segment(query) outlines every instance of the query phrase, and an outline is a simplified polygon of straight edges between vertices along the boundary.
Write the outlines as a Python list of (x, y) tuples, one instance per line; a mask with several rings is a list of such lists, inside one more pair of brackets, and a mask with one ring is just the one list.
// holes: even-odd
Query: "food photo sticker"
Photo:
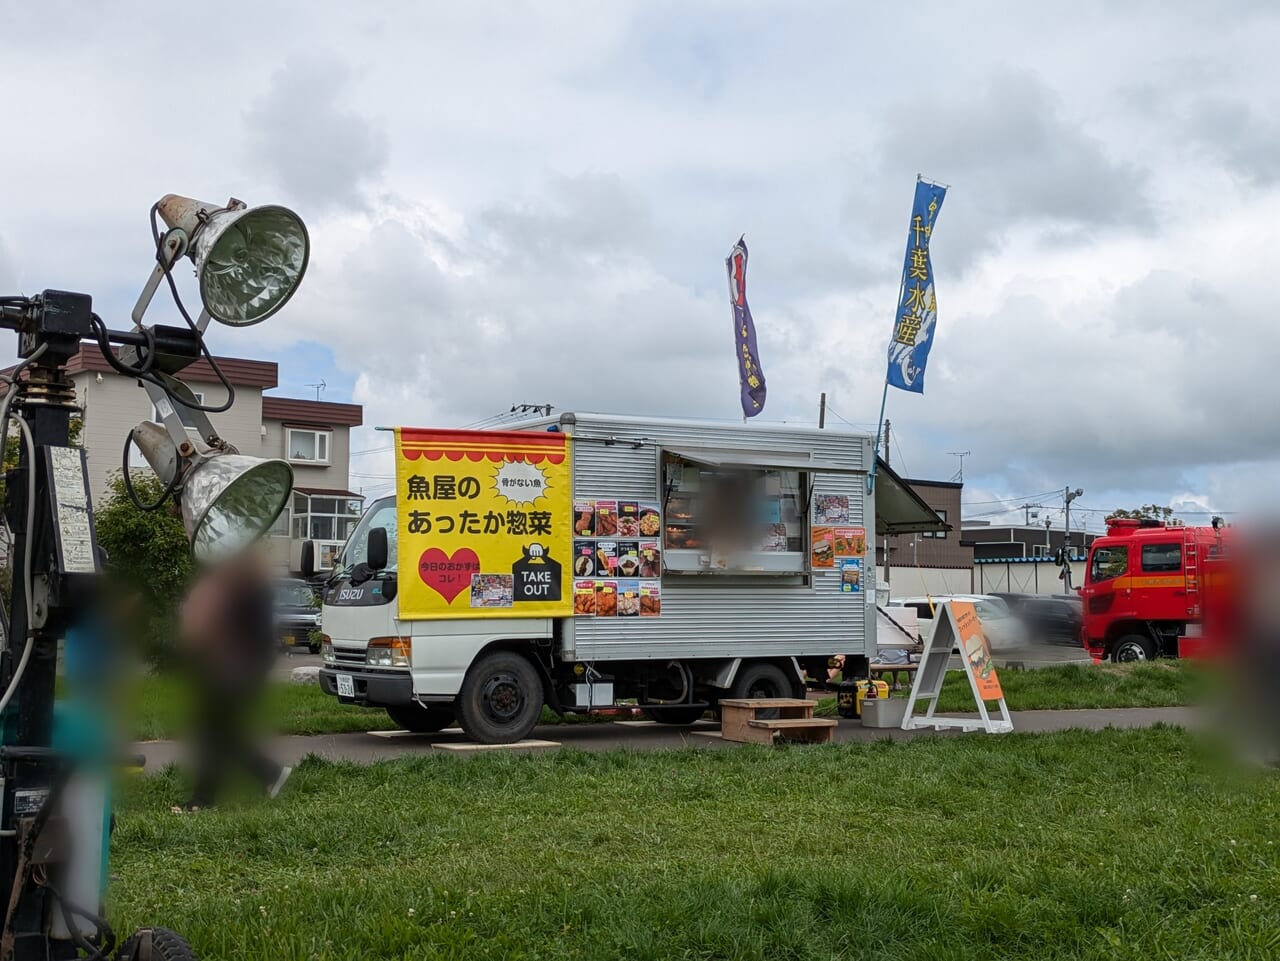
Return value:
[(659, 542), (655, 541), (640, 542), (640, 576), (646, 578), (660, 578), (662, 573), (662, 562)]
[(617, 501), (595, 501), (595, 534), (599, 537), (614, 537), (618, 535), (619, 523)]
[(595, 536), (595, 506), (593, 501), (574, 501), (574, 537), (589, 538)]
[(830, 527), (813, 527), (811, 539), (812, 568), (833, 569), (835, 565), (834, 534), (834, 529)]
[(598, 581), (595, 588), (596, 600), (596, 609), (595, 613), (597, 617), (616, 617), (618, 613), (618, 604), (617, 583), (613, 581)]
[(618, 505), (618, 528), (617, 532), (619, 537), (635, 538), (640, 536), (640, 505), (633, 501), (621, 501)]
[(583, 540), (575, 540), (573, 546), (573, 573), (575, 577), (592, 577), (596, 572), (595, 545), (593, 541)]
[(640, 588), (640, 617), (656, 617), (661, 615), (661, 586), (656, 583), (641, 583)]
[(657, 504), (649, 503), (641, 503), (639, 511), (639, 536), (647, 538), (653, 538), (659, 535), (662, 528), (660, 511)]
[(596, 612), (596, 583), (593, 579), (583, 581), (576, 581), (574, 587), (574, 616), (594, 616)]
[(629, 578), (640, 577), (641, 563), (639, 543), (635, 541), (620, 541), (617, 546), (618, 562), (617, 572), (621, 576)]
[(617, 612), (619, 617), (634, 617), (639, 616), (641, 608), (640, 597), (640, 585), (638, 581), (619, 581), (618, 586), (618, 593)]
[(822, 525), (835, 524), (847, 524), (849, 520), (849, 501), (846, 495), (819, 494), (815, 498), (815, 523)]
[(615, 576), (618, 564), (618, 544), (614, 541), (596, 541), (595, 546), (596, 570), (597, 575), (608, 577)]
[(514, 584), (514, 576), (510, 574), (473, 574), (471, 579), (470, 606), (474, 608), (508, 608), (513, 606)]

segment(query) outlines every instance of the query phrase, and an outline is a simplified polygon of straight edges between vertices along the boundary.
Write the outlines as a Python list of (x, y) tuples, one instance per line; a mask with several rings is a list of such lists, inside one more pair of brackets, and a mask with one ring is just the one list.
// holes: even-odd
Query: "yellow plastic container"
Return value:
[(875, 696), (879, 698), (889, 698), (889, 688), (887, 683), (881, 680), (877, 680), (873, 682), (869, 682), (865, 680), (859, 680), (857, 684), (856, 707), (857, 716), (861, 718), (863, 702), (867, 697), (870, 687), (870, 683), (874, 683), (876, 694)]

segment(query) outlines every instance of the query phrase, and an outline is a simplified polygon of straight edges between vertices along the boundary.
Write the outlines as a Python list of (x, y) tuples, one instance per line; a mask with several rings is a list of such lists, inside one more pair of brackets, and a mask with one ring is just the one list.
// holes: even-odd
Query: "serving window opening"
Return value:
[(809, 571), (807, 515), (811, 475), (799, 469), (759, 468), (702, 463), (667, 450), (662, 459), (664, 564), (668, 572), (715, 572), (740, 574), (803, 573)]

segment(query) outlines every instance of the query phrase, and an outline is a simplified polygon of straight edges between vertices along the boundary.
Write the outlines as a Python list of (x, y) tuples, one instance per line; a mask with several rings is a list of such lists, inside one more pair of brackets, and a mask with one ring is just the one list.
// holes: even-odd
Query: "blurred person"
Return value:
[(1236, 635), (1231, 646), (1237, 672), (1240, 720), (1244, 723), (1247, 744), (1256, 761), (1280, 767), (1280, 522), (1267, 518), (1251, 528), (1241, 541), (1238, 555), (1232, 559), (1228, 602), (1232, 608), (1225, 620)]
[(250, 733), (250, 717), (266, 686), (275, 655), (274, 594), (266, 564), (258, 550), (252, 549), (202, 567), (181, 611), (180, 639), (195, 688), (195, 777), (192, 795), (186, 804), (172, 809), (177, 813), (196, 811), (213, 806), (228, 774), (238, 767), (246, 771), (259, 783), (268, 797), (275, 798), (293, 770), (264, 755)]

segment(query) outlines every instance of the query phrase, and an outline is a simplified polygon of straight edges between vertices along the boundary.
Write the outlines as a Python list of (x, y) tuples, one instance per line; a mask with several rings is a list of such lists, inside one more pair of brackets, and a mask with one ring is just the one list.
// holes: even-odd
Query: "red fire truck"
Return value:
[(1174, 521), (1110, 519), (1107, 534), (1091, 544), (1084, 585), (1080, 590), (1084, 605), (1083, 644), (1095, 660), (1138, 661), (1161, 657), (1204, 657), (1214, 652), (1222, 638), (1205, 636), (1206, 610), (1213, 628), (1219, 587), (1228, 557), (1229, 531), (1217, 517), (1209, 527), (1189, 527)]

